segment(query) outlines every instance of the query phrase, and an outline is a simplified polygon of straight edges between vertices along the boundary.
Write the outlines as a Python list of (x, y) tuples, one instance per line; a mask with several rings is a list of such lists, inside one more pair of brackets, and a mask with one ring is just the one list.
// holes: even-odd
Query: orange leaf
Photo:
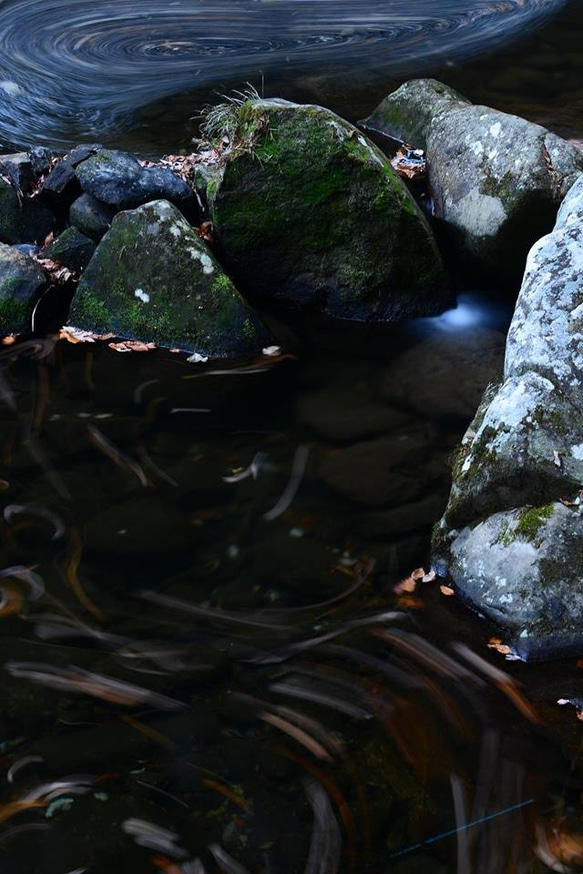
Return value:
[(444, 585), (440, 585), (440, 590), (443, 596), (453, 596), (455, 593), (453, 589), (449, 587)]

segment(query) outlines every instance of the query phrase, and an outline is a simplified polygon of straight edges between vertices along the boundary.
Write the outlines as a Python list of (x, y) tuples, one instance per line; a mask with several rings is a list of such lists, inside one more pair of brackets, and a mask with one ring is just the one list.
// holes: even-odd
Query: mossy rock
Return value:
[(233, 143), (220, 174), (206, 184), (206, 193), (225, 261), (248, 298), (297, 310), (319, 310), (335, 317), (362, 321), (377, 320), (396, 321), (410, 316), (438, 314), (452, 302), (442, 263), (429, 226), (404, 184), (395, 174), (384, 155), (354, 127), (326, 109), (279, 100), (251, 100), (232, 109), (238, 114)]
[(55, 219), (52, 213), (38, 202), (18, 192), (14, 186), (0, 179), (0, 241), (7, 244), (32, 243), (42, 243), (54, 227)]
[(211, 252), (174, 206), (166, 201), (156, 201), (117, 215), (86, 270), (72, 303), (69, 320), (75, 326), (100, 333), (113, 332), (120, 337), (154, 342), (158, 345), (214, 357), (234, 357), (257, 353), (270, 339), (267, 330), (255, 312), (240, 295)]
[(0, 333), (4, 335), (12, 333), (30, 332), (32, 325), (32, 314), (40, 296), (47, 284), (47, 275), (35, 261), (27, 255), (10, 246), (0, 243)]
[(86, 267), (95, 251), (96, 247), (95, 242), (87, 237), (75, 227), (69, 227), (54, 240), (43, 252), (43, 257), (53, 260), (76, 272), (80, 272)]

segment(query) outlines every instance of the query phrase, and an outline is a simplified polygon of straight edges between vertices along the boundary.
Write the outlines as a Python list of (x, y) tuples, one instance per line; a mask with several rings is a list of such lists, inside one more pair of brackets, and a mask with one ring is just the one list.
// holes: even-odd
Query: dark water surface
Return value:
[[(115, 142), (137, 123), (142, 129), (135, 145), (157, 149), (182, 137), (186, 120), (200, 108), (201, 100), (249, 80), (266, 93), (322, 102), (347, 113), (369, 107), (387, 92), (390, 82), (444, 67), (451, 72), (459, 64), (497, 50), (570, 5), (561, 0), (443, 0), (411, 3), (407, 0), (229, 0), (140, 0), (5, 0), (0, 8), (0, 142), (16, 145), (44, 144), (63, 148), (71, 142), (99, 138)], [(573, 40), (573, 55), (578, 52), (579, 43)]]
[[(462, 296), (457, 310), (395, 329), (318, 323), (303, 327), (281, 359), (195, 366), (168, 352), (122, 355), (103, 345), (36, 342), (0, 347), (0, 538), (0, 874), (203, 874), (318, 874), (380, 872), (388, 874), (537, 874), (573, 860), (581, 831), (581, 722), (559, 699), (583, 699), (581, 670), (573, 660), (538, 666), (509, 661), (486, 645), (495, 631), (439, 589), (439, 581), (394, 587), (428, 559), (430, 529), (448, 499), (451, 457), (487, 385), (500, 374), (511, 305), (492, 289)], [(149, 152), (188, 146), (187, 119), (211, 91), (265, 78), (266, 93), (326, 102), (352, 118), (364, 116), (399, 77), (430, 70), (478, 100), (516, 111), (580, 138), (582, 5), (521, 2), (430, 3), (258, 2), (13, 2), (0, 6), (0, 135), (6, 142), (62, 144), (95, 136)], [(520, 32), (524, 39), (498, 51)]]

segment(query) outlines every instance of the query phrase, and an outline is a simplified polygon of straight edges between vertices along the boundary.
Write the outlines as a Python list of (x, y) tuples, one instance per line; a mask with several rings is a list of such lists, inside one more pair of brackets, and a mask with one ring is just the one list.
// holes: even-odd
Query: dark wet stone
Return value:
[[(239, 114), (240, 134), (248, 147), (235, 149), (205, 188), (226, 265), (248, 298), (294, 310), (318, 310), (330, 316), (361, 321), (397, 321), (409, 316), (442, 312), (450, 300), (448, 284), (430, 227), (401, 179), (394, 173), (385, 156), (353, 126), (325, 108), (299, 105), (280, 100), (250, 101), (233, 110)], [(415, 240), (415, 258), (411, 257), (411, 240)]]
[(69, 216), (71, 224), (78, 228), (83, 234), (97, 242), (99, 242), (109, 228), (115, 214), (115, 209), (103, 203), (89, 194), (83, 194), (74, 201), (70, 208)]
[(43, 172), (47, 170), (50, 164), (50, 151), (41, 147), (38, 147), (27, 152), (22, 152), (0, 156), (0, 174), (7, 176), (21, 191), (26, 193)]
[(193, 192), (185, 181), (178, 177), (167, 167), (144, 168), (134, 156), (120, 151), (102, 149), (95, 155), (78, 165), (76, 173), (83, 191), (92, 195), (101, 201), (118, 209), (133, 208), (152, 200), (163, 199), (183, 208), (191, 206), (194, 201)]
[(411, 415), (396, 409), (392, 408), (375, 397), (369, 385), (364, 382), (350, 385), (327, 388), (303, 393), (299, 398), (297, 404), (298, 419), (326, 439), (344, 442), (351, 442), (398, 429), (411, 422)]
[(45, 180), (39, 196), (50, 203), (58, 203), (62, 208), (62, 200), (64, 199), (70, 202), (80, 191), (80, 187), (75, 171), (77, 165), (95, 153), (100, 147), (96, 144), (78, 146), (62, 158), (53, 168)]
[(16, 188), (0, 179), (0, 241), (7, 244), (28, 243), (42, 243), (48, 234), (53, 230), (55, 219), (52, 213), (36, 200), (20, 194)]
[(70, 322), (78, 327), (102, 333), (113, 332), (120, 336), (213, 357), (233, 357), (259, 353), (270, 340), (270, 335), (260, 319), (238, 292), (209, 249), (175, 207), (167, 201), (159, 200), (119, 214), (104, 237), (84, 274), (72, 304)]
[(13, 247), (0, 243), (0, 331), (4, 334), (25, 332), (31, 330), (32, 313), (42, 291), (47, 283), (47, 275), (34, 260)]
[(53, 260), (76, 272), (81, 272), (86, 267), (94, 253), (96, 248), (95, 242), (87, 237), (74, 227), (70, 227), (57, 237), (43, 252), (43, 257)]

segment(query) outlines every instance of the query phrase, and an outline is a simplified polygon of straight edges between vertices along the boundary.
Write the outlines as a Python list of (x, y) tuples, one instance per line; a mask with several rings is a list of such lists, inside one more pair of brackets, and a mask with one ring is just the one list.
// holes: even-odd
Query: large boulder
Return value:
[[(402, 87), (384, 102), (398, 109), (398, 121), (394, 121), (385, 106), (383, 131), (396, 136), (404, 130), (417, 140), (413, 145), (426, 143), (428, 183), (433, 200), (435, 216), (445, 224), (454, 242), (465, 254), (495, 270), (521, 272), (529, 249), (537, 239), (551, 230), (560, 203), (583, 168), (583, 154), (573, 145), (542, 127), (515, 116), (484, 106), (467, 105), (459, 95), (431, 80), (415, 80)], [(371, 118), (382, 115), (382, 104)], [(437, 94), (438, 86), (445, 90)]]
[(395, 174), (384, 155), (355, 128), (325, 108), (277, 100), (250, 100), (240, 106), (233, 105), (225, 130), (232, 142), (215, 176), (205, 187), (211, 213), (226, 262), (242, 289), (250, 298), (298, 310), (319, 310), (335, 317), (357, 320), (398, 320), (409, 316), (439, 313), (451, 303), (446, 277), (430, 228), (402, 181)]
[(53, 230), (55, 222), (53, 214), (35, 199), (26, 196), (12, 184), (0, 179), (0, 242), (8, 244), (31, 243), (42, 243), (49, 233)]
[(117, 209), (129, 209), (153, 200), (162, 199), (167, 200), (183, 208), (192, 206), (194, 199), (193, 192), (185, 181), (174, 174), (168, 167), (143, 167), (135, 156), (121, 151), (103, 149), (77, 166), (76, 175), (84, 192), (92, 195), (100, 201)]
[(0, 243), (0, 334), (5, 334), (27, 332), (31, 331), (33, 312), (41, 294), (47, 284), (47, 275), (35, 261), (27, 255), (10, 246)]
[(434, 79), (409, 80), (382, 101), (369, 116), (360, 123), (363, 127), (380, 132), (401, 142), (425, 149), (427, 131), (433, 119), (442, 113), (451, 109), (471, 105), (470, 101), (453, 89)]
[(488, 389), (459, 450), (454, 467), (452, 489), (447, 509), (434, 534), (434, 554), (438, 568), (451, 574), (460, 593), (482, 613), (500, 624), (523, 656), (538, 657), (583, 650), (581, 619), (583, 615), (583, 523), (580, 513), (583, 478), (583, 437), (580, 424), (583, 411), (583, 324), (583, 175), (565, 198), (552, 233), (539, 241), (531, 251), (508, 339), (503, 380)]
[(166, 347), (175, 347), (204, 356), (218, 357), (247, 355), (258, 352), (270, 339), (263, 323), (240, 295), (211, 252), (175, 207), (167, 201), (156, 201), (117, 215), (85, 271), (71, 307), (70, 322), (80, 328), (100, 333), (113, 332), (121, 337), (153, 342)]

